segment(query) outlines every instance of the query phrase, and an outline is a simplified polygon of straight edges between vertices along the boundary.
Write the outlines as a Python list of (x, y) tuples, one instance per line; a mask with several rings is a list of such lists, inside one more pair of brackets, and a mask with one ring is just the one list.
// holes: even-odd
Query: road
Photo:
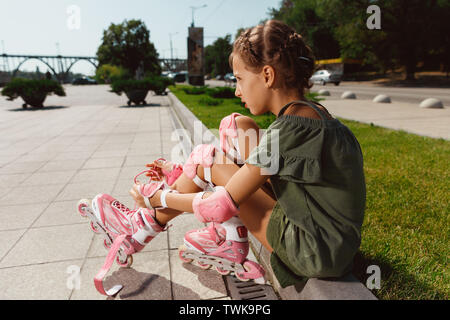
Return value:
[[(325, 89), (329, 91), (332, 97), (339, 97), (345, 91), (352, 91), (356, 94), (358, 99), (372, 100), (377, 94), (384, 94), (391, 97), (392, 102), (402, 102), (419, 104), (427, 98), (436, 98), (441, 100), (446, 107), (450, 107), (450, 89), (446, 88), (425, 88), (403, 87), (389, 87), (372, 84), (362, 84), (355, 82), (343, 82), (338, 86), (330, 84), (324, 86), (316, 84), (312, 87), (311, 91), (316, 92), (322, 89)], [(217, 86), (225, 86), (225, 81), (209, 80), (204, 82), (212, 87)]]

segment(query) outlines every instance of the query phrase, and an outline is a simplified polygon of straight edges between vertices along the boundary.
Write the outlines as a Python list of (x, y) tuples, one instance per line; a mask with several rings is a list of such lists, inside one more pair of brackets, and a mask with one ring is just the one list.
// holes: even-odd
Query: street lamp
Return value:
[(205, 5), (197, 7), (191, 6), (190, 7), (192, 10), (192, 22), (191, 27), (194, 27), (194, 11), (198, 9), (200, 9), (206, 7), (207, 7), (206, 3)]
[(172, 40), (172, 35), (175, 35), (179, 33), (180, 32), (176, 32), (174, 33), (169, 33), (170, 43), (171, 61), (172, 59), (173, 61), (173, 55)]

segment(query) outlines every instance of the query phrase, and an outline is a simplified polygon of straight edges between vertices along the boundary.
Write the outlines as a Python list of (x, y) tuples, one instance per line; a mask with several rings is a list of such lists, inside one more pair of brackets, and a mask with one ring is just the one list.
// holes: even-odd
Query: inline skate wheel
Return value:
[(201, 269), (206, 270), (207, 270), (212, 266), (209, 264), (203, 264), (198, 261), (197, 260), (197, 264)]
[(97, 226), (96, 226), (94, 222), (91, 221), (90, 224), (91, 228), (95, 234), (96, 233), (99, 234), (100, 232), (100, 231)]
[(184, 255), (185, 251), (186, 253), (187, 248), (183, 245), (179, 247), (179, 249), (178, 253), (179, 257), (183, 262), (190, 263), (194, 260), (193, 259), (185, 258)]
[[(241, 274), (239, 272), (235, 272), (235, 275), (237, 279), (243, 282), (246, 282), (250, 280), (249, 278), (245, 278), (243, 271)], [(251, 271), (251, 266), (244, 263), (243, 267), (247, 272)]]
[(230, 274), (231, 272), (230, 270), (226, 270), (216, 266), (215, 269), (218, 273), (225, 276)]
[(77, 207), (78, 211), (82, 217), (87, 217), (87, 214), (84, 209), (85, 209), (89, 207), (89, 201), (87, 199), (83, 199), (79, 201)]
[(133, 259), (132, 255), (128, 255), (126, 261), (124, 262), (121, 261), (119, 256), (117, 256), (116, 261), (119, 266), (127, 268), (131, 267), (132, 263), (133, 263)]
[(104, 238), (104, 243), (103, 241), (104, 246), (106, 249), (110, 249), (112, 244), (111, 243), (109, 240), (105, 239)]

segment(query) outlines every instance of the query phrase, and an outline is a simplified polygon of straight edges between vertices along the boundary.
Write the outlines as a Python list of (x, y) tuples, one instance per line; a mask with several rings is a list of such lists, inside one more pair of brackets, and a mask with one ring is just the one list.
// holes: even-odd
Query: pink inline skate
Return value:
[(251, 279), (257, 279), (264, 276), (264, 270), (260, 265), (253, 261), (248, 260), (249, 246), (247, 234), (247, 229), (237, 215), (239, 211), (234, 205), (233, 201), (224, 187), (216, 186), (213, 194), (206, 199), (203, 199), (203, 192), (197, 194), (192, 204), (195, 216), (202, 222), (212, 221), (210, 225), (206, 228), (187, 232), (184, 238), (184, 245), (179, 248), (179, 257), (186, 262), (191, 262), (195, 260), (201, 268), (207, 269), (214, 265), (216, 271), (224, 276), (234, 272), (235, 277), (242, 281), (247, 281)]
[[(103, 266), (94, 279), (94, 283), (96, 288), (101, 294), (111, 296), (116, 294), (122, 289), (122, 285), (117, 285), (106, 291), (103, 286), (103, 279), (108, 272), (113, 263), (115, 258), (117, 263), (121, 266), (130, 267), (133, 261), (132, 254), (140, 251), (157, 235), (166, 229), (158, 224), (155, 218), (155, 210), (152, 208), (140, 208), (131, 210), (114, 198), (106, 194), (99, 194), (91, 201), (92, 209), (89, 205), (90, 203), (87, 199), (80, 200), (77, 207), (79, 213), (84, 217), (88, 217), (91, 221), (90, 225), (93, 231), (103, 235), (104, 239), (104, 245), (109, 251)], [(144, 197), (151, 197), (157, 190), (166, 188), (167, 186), (164, 181), (159, 181), (141, 185), (140, 192)], [(135, 177), (135, 184), (138, 176), (143, 173), (158, 174), (150, 169), (141, 173)]]
[[(190, 263), (196, 261), (197, 265), (206, 270), (213, 266), (218, 273), (222, 275), (227, 275), (233, 272), (238, 279), (242, 281), (247, 281), (264, 277), (264, 270), (260, 265), (253, 261), (247, 259), (249, 251), (248, 233), (247, 229), (236, 215), (220, 224), (216, 222), (211, 222), (207, 227), (196, 230), (189, 231), (185, 234), (184, 243), (179, 249), (179, 256), (182, 261)], [(219, 189), (224, 187), (215, 187)]]

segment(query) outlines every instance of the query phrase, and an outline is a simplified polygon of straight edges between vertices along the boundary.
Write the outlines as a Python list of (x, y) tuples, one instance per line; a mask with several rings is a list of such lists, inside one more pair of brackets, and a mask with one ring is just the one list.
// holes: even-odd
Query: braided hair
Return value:
[(233, 50), (229, 57), (230, 66), (232, 66), (233, 55), (237, 54), (242, 59), (249, 69), (256, 73), (261, 71), (264, 65), (270, 65), (281, 75), (280, 79), (286, 88), (297, 88), (303, 97), (305, 89), (312, 88), (309, 79), (314, 71), (314, 56), (311, 49), (306, 45), (301, 35), (295, 32), (295, 30), (284, 23), (276, 20), (269, 20), (264, 23), (243, 31), (233, 44)]

